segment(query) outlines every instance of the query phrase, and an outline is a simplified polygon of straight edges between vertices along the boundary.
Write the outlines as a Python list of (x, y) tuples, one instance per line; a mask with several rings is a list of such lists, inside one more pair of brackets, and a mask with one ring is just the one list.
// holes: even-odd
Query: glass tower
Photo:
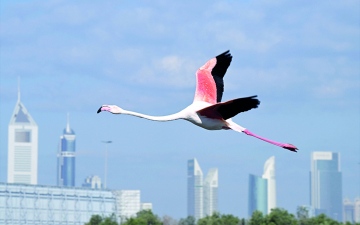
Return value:
[(58, 156), (58, 174), (57, 185), (60, 186), (64, 186), (71, 187), (75, 186), (75, 140), (76, 138), (75, 133), (70, 127), (69, 119), (69, 115), (68, 114), (67, 124), (62, 136), (60, 136), (60, 140)]
[(211, 169), (210, 169), (204, 181), (204, 216), (208, 216), (207, 215), (211, 216), (213, 213), (218, 211), (218, 170), (217, 168), (213, 168)]
[(249, 217), (251, 217), (254, 211), (259, 211), (263, 213), (263, 215), (266, 215), (268, 210), (268, 180), (263, 178), (262, 177), (250, 174), (249, 177), (249, 195), (248, 207)]
[(276, 208), (276, 191), (275, 168), (275, 158), (276, 157), (272, 156), (265, 162), (264, 167), (264, 172), (262, 177), (250, 174), (249, 177), (249, 195), (248, 204), (249, 216), (251, 217), (253, 212), (257, 210), (261, 212), (265, 215), (270, 213), (272, 208)]
[(311, 155), (311, 163), (310, 178), (311, 182), (310, 193), (311, 206), (315, 209), (315, 214), (316, 216), (323, 213), (335, 220), (340, 221), (342, 220), (342, 176), (340, 170), (340, 157), (339, 153), (327, 152), (313, 152)]
[(187, 169), (188, 176), (187, 179), (187, 194), (188, 200), (187, 202), (188, 206), (187, 208), (188, 212), (188, 216), (194, 216), (196, 220), (201, 219), (203, 216), (203, 174), (201, 169), (196, 159), (194, 158), (195, 159), (188, 160)]
[(37, 184), (38, 160), (38, 127), (36, 123), (20, 100), (20, 89), (18, 92), (18, 99), (15, 108), (11, 117), (10, 122), (8, 128), (8, 161), (7, 182), (10, 183)]

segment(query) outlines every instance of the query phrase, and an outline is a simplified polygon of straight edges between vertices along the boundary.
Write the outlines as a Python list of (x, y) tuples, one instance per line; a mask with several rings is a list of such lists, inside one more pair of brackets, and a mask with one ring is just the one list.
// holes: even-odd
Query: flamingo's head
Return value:
[(115, 105), (103, 105), (98, 109), (97, 113), (100, 113), (102, 111), (107, 111), (114, 114), (121, 114), (124, 110), (119, 107)]

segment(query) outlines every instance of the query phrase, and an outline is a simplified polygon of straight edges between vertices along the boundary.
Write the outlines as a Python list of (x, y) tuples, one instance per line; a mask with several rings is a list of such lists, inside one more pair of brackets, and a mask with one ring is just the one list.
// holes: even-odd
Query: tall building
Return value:
[(359, 197), (355, 199), (354, 206), (354, 222), (359, 223), (360, 223), (360, 197)]
[(205, 178), (203, 187), (204, 191), (203, 197), (204, 201), (203, 206), (204, 204), (204, 209), (203, 211), (205, 216), (209, 215), (210, 217), (214, 212), (218, 212), (218, 169), (216, 168), (211, 168)]
[(276, 189), (275, 170), (275, 158), (276, 157), (272, 156), (265, 162), (264, 167), (264, 172), (262, 177), (267, 180), (267, 213), (270, 213), (272, 208), (273, 209), (276, 208)]
[(58, 172), (57, 185), (60, 186), (66, 186), (71, 187), (75, 186), (75, 144), (76, 138), (75, 133), (70, 127), (69, 116), (68, 114), (67, 120), (67, 124), (62, 136), (60, 136), (60, 141), (58, 155)]
[(249, 217), (251, 217), (254, 211), (259, 211), (266, 215), (268, 211), (268, 181), (262, 177), (250, 174), (249, 176), (249, 180), (248, 209)]
[(342, 175), (340, 171), (340, 157), (339, 153), (329, 152), (313, 152), (311, 155), (311, 160), (310, 179), (311, 183), (310, 190), (310, 195), (311, 205), (315, 210), (315, 216), (323, 213), (335, 220), (340, 221), (343, 219), (342, 214)]
[(344, 223), (348, 222), (353, 223), (354, 221), (354, 203), (350, 201), (350, 200), (346, 198), (343, 202), (343, 221)]
[(187, 167), (187, 171), (188, 175), (187, 180), (187, 197), (188, 199), (187, 204), (188, 216), (194, 216), (196, 220), (201, 219), (203, 216), (203, 174), (201, 169), (196, 159), (194, 158), (195, 159), (188, 160)]
[(264, 172), (262, 177), (250, 174), (249, 177), (249, 188), (248, 211), (250, 217), (255, 210), (262, 212), (264, 215), (271, 212), (271, 209), (276, 208), (276, 191), (275, 168), (275, 158), (276, 157), (272, 156), (265, 162), (264, 167)]
[(9, 123), (8, 130), (8, 160), (7, 183), (14, 183), (37, 184), (38, 168), (38, 127), (36, 123), (27, 110), (23, 104), (20, 99), (20, 91), (19, 89), (17, 102)]

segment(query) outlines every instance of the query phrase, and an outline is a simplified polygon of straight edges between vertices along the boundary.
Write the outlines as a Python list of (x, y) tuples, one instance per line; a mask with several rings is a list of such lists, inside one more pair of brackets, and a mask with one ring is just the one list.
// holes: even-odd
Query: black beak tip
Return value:
[(97, 113), (100, 113), (101, 112), (101, 108), (103, 107), (100, 107), (97, 111)]

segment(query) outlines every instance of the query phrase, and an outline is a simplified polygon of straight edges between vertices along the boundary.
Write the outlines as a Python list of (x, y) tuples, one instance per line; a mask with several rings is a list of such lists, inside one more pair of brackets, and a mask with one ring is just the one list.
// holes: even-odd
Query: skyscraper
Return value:
[(250, 174), (249, 177), (249, 192), (248, 209), (249, 217), (251, 217), (254, 211), (259, 211), (266, 215), (268, 211), (268, 181), (262, 177)]
[(264, 167), (264, 172), (262, 177), (250, 174), (249, 177), (249, 190), (248, 209), (249, 215), (250, 217), (255, 210), (262, 212), (264, 215), (271, 212), (271, 209), (276, 208), (276, 192), (275, 169), (275, 158), (276, 157), (272, 156), (265, 162)]
[(354, 206), (354, 222), (359, 223), (360, 223), (360, 197), (359, 197), (355, 199)]
[(203, 196), (204, 200), (204, 216), (208, 216), (207, 215), (211, 216), (213, 213), (218, 211), (218, 169), (216, 168), (211, 168), (208, 173), (204, 181), (204, 192)]
[(188, 176), (187, 179), (187, 194), (188, 200), (187, 202), (188, 206), (187, 208), (188, 212), (188, 216), (194, 216), (196, 220), (201, 219), (203, 216), (203, 174), (201, 169), (196, 159), (194, 158), (195, 159), (188, 160), (187, 169)]
[(58, 156), (58, 172), (57, 185), (60, 186), (66, 186), (70, 187), (75, 186), (75, 141), (76, 137), (74, 132), (70, 127), (69, 119), (69, 115), (68, 114), (67, 120), (67, 124), (62, 136), (60, 136), (60, 140)]
[(316, 216), (323, 213), (335, 220), (340, 221), (342, 220), (342, 176), (340, 170), (340, 157), (338, 153), (328, 152), (313, 152), (311, 155), (311, 160), (310, 181), (311, 179), (310, 194), (311, 205), (315, 210), (315, 214)]
[(354, 207), (354, 203), (350, 201), (350, 200), (346, 198), (343, 202), (343, 221), (344, 223), (348, 222), (353, 223), (354, 221), (354, 214), (355, 210)]
[(264, 167), (264, 172), (262, 177), (267, 180), (267, 213), (270, 213), (272, 208), (273, 209), (276, 208), (276, 189), (275, 170), (275, 158), (276, 157), (272, 156), (265, 162)]
[(27, 110), (23, 104), (20, 99), (20, 90), (18, 90), (18, 97), (16, 105), (12, 115), (10, 121), (8, 128), (8, 160), (7, 183), (13, 183), (37, 184), (38, 160), (38, 127), (36, 123)]

